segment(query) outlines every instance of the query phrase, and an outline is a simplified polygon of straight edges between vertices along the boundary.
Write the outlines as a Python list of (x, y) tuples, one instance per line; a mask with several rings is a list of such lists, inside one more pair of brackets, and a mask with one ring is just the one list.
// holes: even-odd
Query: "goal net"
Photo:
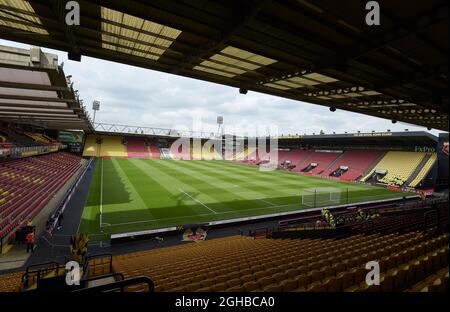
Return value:
[(307, 207), (311, 208), (322, 207), (337, 205), (341, 203), (341, 191), (325, 191), (318, 189), (316, 190), (306, 191), (305, 190), (301, 196), (301, 203), (303, 207)]

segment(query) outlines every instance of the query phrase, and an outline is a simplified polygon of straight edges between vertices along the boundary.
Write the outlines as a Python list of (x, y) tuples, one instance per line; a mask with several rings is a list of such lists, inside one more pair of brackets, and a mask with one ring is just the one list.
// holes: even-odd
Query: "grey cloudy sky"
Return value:
[[(67, 53), (44, 48), (43, 51), (57, 54), (60, 62), (64, 62), (64, 71), (66, 75), (72, 75), (75, 89), (79, 90), (80, 97), (90, 111), (92, 100), (101, 101), (101, 109), (96, 118), (98, 122), (177, 129), (184, 130), (193, 128), (193, 118), (202, 119), (202, 130), (209, 132), (217, 130), (216, 119), (218, 115), (224, 116), (225, 132), (230, 133), (254, 135), (257, 128), (259, 134), (266, 132), (269, 125), (272, 133), (276, 127), (279, 134), (305, 134), (319, 133), (321, 129), (326, 133), (335, 133), (365, 131), (402, 131), (406, 128), (410, 130), (428, 131), (424, 128), (402, 123), (393, 124), (387, 120), (339, 110), (333, 113), (326, 107), (281, 98), (249, 91), (247, 95), (240, 95), (237, 89), (202, 81), (92, 58), (83, 56), (81, 62), (68, 61)], [(0, 44), (24, 48), (30, 46), (10, 41), (0, 40)], [(433, 135), (440, 131), (432, 130)]]

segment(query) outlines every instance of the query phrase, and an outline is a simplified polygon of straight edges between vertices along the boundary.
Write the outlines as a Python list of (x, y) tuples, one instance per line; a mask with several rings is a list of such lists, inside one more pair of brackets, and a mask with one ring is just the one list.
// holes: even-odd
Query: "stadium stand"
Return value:
[[(410, 231), (422, 231), (428, 228), (440, 228), (443, 232), (448, 232), (449, 226), (449, 213), (446, 200), (441, 202), (437, 201), (422, 200), (421, 202), (413, 201), (399, 205), (394, 202), (390, 204), (382, 203), (375, 203), (366, 205), (357, 209), (355, 207), (351, 208), (333, 209), (332, 213), (336, 222), (337, 226), (348, 226), (348, 232), (344, 232), (343, 235), (354, 234), (389, 234), (398, 232), (402, 233)], [(328, 224), (325, 219), (322, 211), (312, 211), (296, 218), (285, 219), (278, 222), (278, 227), (264, 233), (265, 236), (276, 237), (299, 237), (296, 235), (277, 235), (281, 232), (288, 233), (293, 233), (293, 231), (299, 231), (300, 235), (305, 236), (305, 230), (314, 230), (323, 226), (323, 223)], [(318, 236), (314, 237), (321, 237), (320, 231), (316, 231)]]
[(127, 152), (126, 147), (123, 143), (123, 137), (119, 136), (102, 136), (101, 139), (101, 144), (99, 144), (99, 148), (100, 152), (99, 155), (101, 157), (126, 157), (128, 156)]
[(27, 135), (21, 132), (12, 130), (10, 129), (2, 128), (1, 130), (0, 128), (0, 133), (5, 143), (6, 142), (12, 144), (15, 146), (24, 147), (25, 147), (37, 146), (40, 145), (38, 140), (37, 142), (34, 138)]
[[(424, 229), (424, 212), (420, 210), (416, 211), (410, 211), (405, 214), (401, 214), (385, 215), (370, 221), (370, 223), (366, 224), (362, 222), (357, 222), (351, 225), (353, 231), (359, 233), (366, 234), (381, 233), (386, 234), (402, 232), (415, 231)], [(440, 226), (448, 231), (448, 213), (441, 213)], [(437, 219), (435, 218), (427, 221), (437, 226)]]
[(9, 149), (17, 147), (25, 147), (48, 146), (58, 146), (62, 145), (58, 141), (51, 138), (44, 134), (36, 132), (15, 130), (2, 128), (0, 130), (0, 148), (5, 149)]
[(280, 157), (279, 158), (279, 162), (290, 161), (293, 165), (297, 166), (291, 171), (298, 172), (302, 169), (302, 167), (312, 154), (314, 152), (310, 150), (299, 149), (295, 149), (285, 153)]
[(28, 147), (37, 146), (39, 145), (34, 139), (27, 136), (16, 133), (11, 133), (9, 137), (11, 143), (12, 143), (18, 146)]
[(3, 292), (16, 292), (20, 291), (21, 280), (24, 273), (22, 272), (15, 272), (17, 273), (12, 273), (0, 275), (0, 291)]
[[(156, 286), (155, 291), (336, 291), (406, 291), (426, 278), (431, 278), (434, 274), (442, 275), (441, 270), (448, 265), (448, 234), (432, 238), (421, 232), (411, 232), (401, 235), (392, 234), (384, 235), (375, 234), (366, 236), (356, 235), (341, 240), (323, 239), (258, 239), (236, 236), (207, 241), (200, 244), (179, 246), (141, 252), (114, 257), (113, 263), (114, 271), (123, 272), (126, 278), (143, 274), (152, 278)], [(379, 260), (382, 273), (381, 285), (372, 287), (365, 283), (365, 263), (371, 259)], [(192, 271), (192, 259), (196, 259), (195, 271)]]
[(437, 160), (437, 155), (438, 154), (434, 153), (433, 154), (429, 154), (424, 158), (425, 162), (421, 167), (421, 164), (416, 168), (420, 170), (419, 171), (409, 184), (410, 187), (415, 187), (424, 179), (431, 169), (436, 162)]
[[(387, 174), (373, 181), (389, 185), (417, 187), (436, 162), (437, 157), (435, 153), (354, 149), (348, 149), (341, 153), (334, 153), (317, 150), (296, 148), (296, 149), (278, 151), (278, 162), (281, 167), (290, 171), (327, 177), (331, 176), (346, 181), (354, 181), (359, 179), (364, 182), (369, 182), (377, 169), (385, 170)], [(164, 151), (163, 155), (156, 138), (130, 137), (101, 135), (97, 136), (88, 135), (85, 141), (83, 156), (89, 157), (93, 156), (100, 157), (129, 157), (179, 159), (188, 159), (188, 155), (182, 155), (181, 151), (175, 154), (167, 147)], [(258, 165), (268, 160), (260, 158), (256, 148), (246, 148), (242, 151), (234, 153), (233, 160)], [(207, 150), (191, 145), (190, 159), (201, 159), (206, 160), (221, 159), (221, 152), (214, 150)], [(97, 144), (97, 138), (101, 140), (101, 144)]]
[(201, 155), (201, 159), (206, 160), (219, 160), (222, 158), (221, 154), (222, 153), (217, 151), (215, 146), (213, 145), (203, 145), (202, 148)]
[(364, 174), (368, 169), (383, 153), (383, 151), (377, 150), (347, 150), (337, 162), (333, 164), (330, 168), (322, 173), (323, 176), (330, 176), (332, 173), (340, 168), (340, 166), (347, 166), (348, 170), (339, 177), (342, 180), (349, 181), (356, 180)]
[(109, 157), (128, 157), (127, 148), (123, 143), (123, 136), (87, 136), (83, 152), (83, 156)]
[(174, 156), (173, 154), (172, 156), (171, 150), (168, 148), (160, 148), (160, 158), (163, 159), (175, 159)]
[(0, 148), (4, 148), (6, 149), (11, 148), (15, 146), (14, 144), (8, 141), (8, 136), (5, 132), (0, 129)]
[(148, 142), (148, 150), (151, 157), (151, 158), (160, 159), (160, 150), (155, 139), (149, 139)]
[[(305, 167), (304, 168), (302, 168), (301, 172), (305, 172), (309, 174), (321, 174), (323, 170), (326, 170), (336, 159), (342, 155), (342, 153), (326, 152), (316, 150), (309, 156), (305, 166), (305, 162), (301, 165)], [(312, 164), (316, 164), (316, 166), (311, 166), (311, 169), (307, 168)]]
[(88, 137), (87, 135), (84, 145), (83, 156), (90, 157), (98, 157), (99, 155), (99, 150), (98, 145), (96, 142), (96, 137), (91, 135), (89, 135)]
[(191, 147), (191, 155), (193, 160), (199, 160), (203, 159), (202, 156), (202, 148), (199, 146), (194, 146), (196, 145), (192, 146)]
[(12, 143), (8, 142), (3, 142), (5, 143), (0, 143), (0, 148), (9, 149), (15, 147), (16, 147), (16, 145)]
[(407, 291), (416, 292), (448, 292), (449, 274), (448, 268), (444, 268), (439, 271), (435, 274), (428, 277), (423, 281), (416, 284)]
[(420, 152), (392, 151), (386, 152), (386, 154), (365, 177), (362, 178), (361, 181), (366, 181), (371, 178), (377, 169), (386, 170), (386, 175), (378, 181), (387, 184), (392, 184), (403, 185), (404, 181), (405, 183), (420, 163), (423, 158), (425, 157), (426, 153)]
[(42, 145), (47, 145), (58, 144), (58, 142), (56, 140), (52, 139), (45, 135), (40, 133), (32, 132), (23, 132), (23, 134), (34, 140), (36, 142)]
[(251, 155), (256, 152), (256, 147), (244, 147), (244, 149), (240, 151), (236, 150), (235, 156), (235, 160), (240, 161), (248, 161), (250, 155)]
[[(255, 238), (243, 236), (232, 236), (204, 241), (196, 244), (187, 244), (123, 254), (112, 257), (112, 263), (101, 255), (91, 264), (88, 260), (87, 277), (120, 276), (127, 281), (143, 275), (149, 277), (154, 283), (156, 292), (210, 291), (237, 292), (249, 291), (314, 292), (400, 292), (439, 292), (448, 290), (448, 234), (439, 234), (435, 222), (423, 229), (427, 206), (413, 205), (408, 208), (386, 208), (384, 217), (376, 219), (376, 225), (371, 227), (353, 228), (355, 233), (343, 238), (291, 239)], [(32, 277), (22, 272), (0, 275), (0, 291), (23, 291), (24, 283)], [(380, 285), (368, 285), (365, 281), (367, 271), (366, 262), (377, 260), (381, 269)], [(441, 205), (440, 210), (445, 214), (440, 221), (448, 232), (448, 208)], [(149, 291), (148, 286), (137, 285), (128, 287), (123, 291)], [(195, 259), (195, 271), (192, 267), (192, 259)], [(313, 220), (317, 217), (311, 216), (308, 220)]]
[(140, 137), (128, 137), (126, 138), (127, 142), (127, 151), (128, 157), (133, 158), (149, 158), (150, 156), (149, 151), (144, 138)]
[(287, 158), (289, 157), (289, 152), (291, 151), (285, 150), (278, 150), (278, 161), (280, 165), (286, 161), (290, 159)]
[(80, 157), (62, 152), (8, 161), (0, 163), (0, 238), (5, 243), (15, 236), (15, 231), (26, 224), (29, 220), (36, 216), (52, 197), (81, 166)]

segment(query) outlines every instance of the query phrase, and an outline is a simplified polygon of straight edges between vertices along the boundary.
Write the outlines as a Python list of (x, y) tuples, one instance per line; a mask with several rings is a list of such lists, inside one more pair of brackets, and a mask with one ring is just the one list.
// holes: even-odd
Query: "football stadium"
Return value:
[[(406, 9), (396, 1), (251, 1), (126, 1), (0, 0), (0, 67), (0, 292), (144, 292), (213, 293), (346, 292), (448, 292), (448, 139), (448, 1), (411, 1)], [(85, 59), (123, 67), (201, 82), (207, 87), (218, 84), (233, 89), (238, 99), (246, 99), (248, 92), (263, 95), (270, 100), (264, 107), (276, 106), (275, 98), (305, 107), (305, 115), (287, 111), (291, 128), (300, 129), (308, 122), (321, 129), (326, 127), (306, 112), (316, 107), (327, 108), (323, 118), (353, 112), (320, 132), (228, 133), (227, 113), (217, 108), (211, 122), (218, 130), (162, 128), (151, 100), (143, 106), (144, 111), (127, 115), (115, 112), (106, 100), (83, 104), (83, 89), (99, 88), (101, 81), (107, 81), (109, 73), (74, 75), (64, 68), (82, 67)], [(139, 93), (124, 73), (122, 85), (111, 84), (102, 98), (119, 98), (127, 108), (126, 92)], [(365, 131), (355, 114), (390, 124), (391, 129)], [(168, 103), (163, 114), (174, 124), (179, 124), (168, 94), (159, 99)], [(238, 114), (246, 123), (260, 109), (257, 105)], [(156, 123), (140, 125), (138, 115), (148, 113)], [(184, 107), (195, 118), (197, 110), (187, 98)], [(193, 94), (181, 82), (178, 88), (188, 97)], [(282, 118), (269, 111), (275, 125)], [(69, 65), (65, 65), (58, 56), (67, 55)], [(158, 87), (163, 85), (163, 79), (150, 82)]]

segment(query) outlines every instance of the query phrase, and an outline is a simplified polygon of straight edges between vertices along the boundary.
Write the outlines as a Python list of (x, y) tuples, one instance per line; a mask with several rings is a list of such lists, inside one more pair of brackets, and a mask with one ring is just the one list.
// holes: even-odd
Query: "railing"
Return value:
[(91, 167), (92, 162), (94, 158), (90, 158), (89, 162), (82, 173), (77, 180), (70, 188), (65, 194), (64, 197), (59, 206), (53, 214), (52, 216), (53, 220), (52, 224), (50, 224), (50, 228), (46, 229), (49, 234), (51, 234), (58, 223), (58, 220), (61, 215), (64, 211), (66, 207), (71, 199), (81, 181), (84, 177), (85, 174)]
[(0, 156), (4, 156), (2, 157), (8, 156), (13, 158), (17, 158), (26, 157), (44, 154), (58, 151), (67, 148), (67, 145), (54, 144), (54, 145), (39, 146), (21, 147), (1, 148)]
[(153, 127), (137, 126), (118, 124), (98, 123), (94, 123), (94, 130), (102, 132), (116, 133), (126, 135), (149, 135), (169, 137), (178, 137), (201, 138), (208, 139), (217, 138), (221, 138), (217, 133), (209, 132), (196, 131), (182, 130), (162, 128)]
[[(83, 277), (81, 281), (84, 283), (98, 279), (109, 277), (118, 277), (124, 281), (124, 277), (122, 273), (114, 273), (112, 267), (112, 254), (108, 253), (101, 254), (89, 255), (85, 259), (82, 266)], [(22, 276), (22, 289), (26, 289), (36, 283), (41, 279), (44, 278), (53, 272), (55, 277), (60, 276), (60, 272), (66, 267), (62, 266), (55, 261), (50, 261), (48, 262), (40, 263), (28, 266), (25, 272)], [(98, 266), (107, 267), (107, 271), (103, 274), (89, 277), (89, 270)], [(64, 259), (64, 263), (72, 261), (71, 257), (65, 256)], [(91, 261), (97, 259), (102, 259), (105, 260), (98, 263), (91, 263)]]
[[(429, 227), (429, 221), (432, 214), (437, 214), (439, 218), (439, 209), (443, 209), (448, 203), (448, 198), (441, 198), (435, 199), (429, 198), (424, 200), (409, 202), (405, 202), (385, 204), (370, 205), (365, 207), (359, 207), (365, 213), (370, 213), (370, 211), (375, 211), (384, 216), (401, 213), (402, 214), (415, 213), (427, 210), (425, 213), (424, 226), (425, 228)], [(297, 218), (281, 220), (278, 223), (278, 227), (273, 229), (276, 231), (288, 230), (298, 228), (308, 228), (313, 229), (317, 227), (322, 227), (321, 225), (317, 226), (316, 224), (316, 220), (320, 220), (320, 214), (316, 214)], [(366, 220), (359, 222), (356, 221), (356, 211), (348, 211), (347, 207), (347, 210), (334, 212), (333, 215), (337, 224), (355, 225), (359, 224), (361, 231), (372, 231), (374, 225), (372, 219)], [(356, 207), (349, 207), (349, 208), (356, 209)], [(345, 222), (338, 222), (342, 219)], [(432, 208), (436, 205), (436, 209)]]
[[(111, 273), (113, 272), (112, 265), (112, 254), (108, 253), (103, 254), (89, 255), (88, 255), (85, 260), (83, 269), (86, 279), (89, 275), (90, 269), (93, 269), (95, 275), (95, 268), (98, 267), (103, 267), (108, 266), (108, 272), (104, 272), (107, 273)], [(95, 263), (95, 260), (92, 264), (91, 261), (96, 259), (100, 259), (105, 260), (100, 263)]]
[[(35, 283), (44, 276), (54, 271), (56, 276), (60, 275), (59, 274), (59, 270), (60, 268), (58, 263), (54, 261), (43, 263), (42, 263), (34, 265), (31, 265), (27, 267), (26, 271), (22, 277), (22, 288), (26, 288), (34, 284)], [(40, 269), (31, 270), (34, 268), (38, 268)]]
[(88, 288), (79, 289), (74, 291), (78, 293), (81, 292), (87, 293), (92, 292), (124, 292), (126, 287), (139, 285), (143, 284), (147, 285), (147, 292), (154, 292), (154, 282), (149, 278), (145, 276), (139, 276), (132, 278), (126, 279), (103, 285), (96, 286)]
[(112, 277), (113, 279), (114, 277), (115, 281), (120, 281), (125, 280), (124, 274), (117, 272), (113, 273), (111, 273), (98, 276), (91, 277), (83, 280), (81, 281), (83, 284), (87, 286), (89, 282), (96, 281), (94, 280), (99, 280)]

